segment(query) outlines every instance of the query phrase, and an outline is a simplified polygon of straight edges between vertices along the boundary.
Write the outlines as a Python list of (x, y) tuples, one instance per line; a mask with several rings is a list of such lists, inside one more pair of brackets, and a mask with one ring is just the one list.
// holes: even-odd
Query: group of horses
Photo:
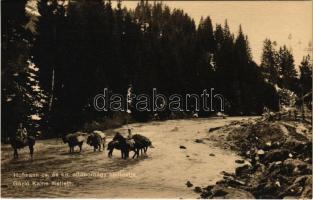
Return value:
[[(129, 152), (133, 150), (134, 154), (132, 158), (139, 157), (139, 153), (146, 154), (149, 147), (153, 147), (151, 141), (146, 137), (142, 135), (138, 134), (132, 135), (131, 137), (125, 138), (121, 133), (117, 132), (116, 133), (112, 140), (108, 143), (107, 147), (108, 153), (108, 157), (112, 157), (114, 148), (121, 151), (121, 157), (126, 160), (129, 156)], [(104, 132), (98, 131), (94, 131), (89, 134), (81, 132), (77, 132), (65, 135), (62, 138), (63, 142), (68, 144), (70, 153), (73, 153), (75, 146), (78, 146), (81, 152), (84, 141), (85, 142), (94, 148), (94, 152), (98, 150), (101, 151), (101, 148), (104, 152), (106, 143), (106, 136)], [(18, 158), (18, 149), (23, 148), (27, 146), (29, 147), (30, 153), (31, 158), (33, 158), (34, 147), (35, 143), (35, 138), (31, 136), (28, 136), (22, 139), (20, 138), (12, 138), (10, 141), (12, 147), (14, 151), (14, 158)]]
[[(136, 134), (126, 139), (121, 133), (117, 132), (116, 133), (112, 140), (108, 143), (107, 147), (108, 153), (108, 157), (112, 157), (114, 148), (121, 151), (121, 158), (125, 159), (129, 158), (129, 152), (132, 151), (134, 152), (133, 158), (139, 157), (139, 153), (146, 154), (148, 148), (153, 146), (152, 145), (151, 141), (146, 137), (140, 134)], [(62, 138), (64, 143), (68, 143), (70, 149), (70, 153), (74, 152), (74, 147), (77, 146), (81, 149), (79, 150), (82, 151), (82, 145), (87, 137), (87, 144), (94, 147), (94, 152), (98, 150), (101, 151), (101, 149), (105, 150), (106, 138), (105, 134), (100, 131), (93, 131), (93, 133), (89, 134), (78, 132), (66, 135)]]
[(111, 157), (114, 149), (119, 149), (121, 152), (121, 157), (126, 160), (129, 156), (129, 152), (134, 150), (134, 154), (132, 158), (139, 157), (139, 153), (144, 154), (142, 153), (146, 154), (148, 147), (153, 147), (151, 141), (146, 137), (142, 135), (138, 134), (136, 134), (128, 138), (123, 137), (118, 131), (114, 136), (113, 140), (108, 143), (107, 151), (108, 149), (109, 151), (108, 156)]

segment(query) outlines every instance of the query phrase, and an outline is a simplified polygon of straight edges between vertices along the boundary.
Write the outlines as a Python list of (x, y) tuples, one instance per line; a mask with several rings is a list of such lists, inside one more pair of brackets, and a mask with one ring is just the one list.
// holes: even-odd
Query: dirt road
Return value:
[[(84, 145), (82, 153), (68, 154), (68, 147), (60, 140), (55, 139), (36, 141), (34, 159), (30, 161), (27, 148), (20, 150), (20, 156), (19, 160), (13, 160), (12, 151), (10, 145), (2, 145), (1, 178), (2, 197), (81, 197), (124, 198), (196, 198), (200, 196), (193, 191), (193, 187), (188, 188), (185, 184), (188, 180), (195, 186), (205, 186), (222, 178), (221, 171), (233, 172), (237, 165), (234, 160), (241, 159), (232, 152), (214, 147), (210, 141), (202, 138), (208, 138), (208, 129), (213, 127), (222, 126), (234, 120), (240, 120), (244, 118), (230, 117), (226, 119), (206, 119), (172, 120), (161, 122), (139, 123), (131, 124), (134, 133), (138, 133), (149, 137), (152, 141), (154, 148), (150, 148), (146, 156), (142, 156), (138, 159), (121, 160), (120, 152), (115, 150), (112, 158), (107, 158), (107, 152), (94, 152), (90, 146)], [(115, 130), (126, 133), (126, 126)], [(203, 139), (196, 143), (195, 139)], [(180, 148), (182, 144), (185, 148)]]

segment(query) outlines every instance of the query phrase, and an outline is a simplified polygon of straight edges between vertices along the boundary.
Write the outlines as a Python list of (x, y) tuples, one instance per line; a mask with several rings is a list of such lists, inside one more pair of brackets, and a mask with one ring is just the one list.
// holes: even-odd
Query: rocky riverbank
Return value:
[(235, 173), (222, 172), (223, 176), (222, 180), (217, 181), (215, 185), (210, 185), (204, 188), (198, 188), (197, 192), (201, 193), (201, 198), (260, 198), (264, 199), (281, 198), (312, 198), (312, 127), (310, 123), (295, 121), (270, 121), (263, 118), (233, 122), (226, 126), (222, 127), (217, 127), (208, 131), (208, 139), (215, 142), (216, 145), (226, 149), (231, 149), (236, 151), (244, 159), (235, 161), (243, 165), (236, 168)]

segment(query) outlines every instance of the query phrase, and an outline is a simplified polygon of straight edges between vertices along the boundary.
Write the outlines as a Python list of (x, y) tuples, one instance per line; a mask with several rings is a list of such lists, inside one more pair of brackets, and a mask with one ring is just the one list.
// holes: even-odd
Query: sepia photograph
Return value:
[(312, 113), (313, 23), (312, 0), (128, 0), (0, 0), (1, 10), (1, 198), (10, 199), (31, 198), (116, 199), (312, 199)]

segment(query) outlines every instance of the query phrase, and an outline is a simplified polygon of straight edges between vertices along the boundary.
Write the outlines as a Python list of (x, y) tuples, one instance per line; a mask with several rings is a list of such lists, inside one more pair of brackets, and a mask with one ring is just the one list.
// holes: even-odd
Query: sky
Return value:
[[(236, 34), (238, 30), (241, 23), (244, 32), (248, 37), (254, 61), (260, 64), (263, 44), (263, 41), (267, 38), (277, 42), (278, 46), (285, 45), (292, 50), (295, 60), (295, 64), (299, 65), (303, 57), (308, 54), (312, 54), (312, 1), (162, 1), (171, 8), (178, 8), (182, 9), (192, 17), (198, 25), (201, 17), (210, 16), (214, 24), (219, 23), (224, 24), (226, 18), (232, 32)], [(122, 4), (128, 8), (134, 8), (138, 2), (134, 1), (124, 1)]]

